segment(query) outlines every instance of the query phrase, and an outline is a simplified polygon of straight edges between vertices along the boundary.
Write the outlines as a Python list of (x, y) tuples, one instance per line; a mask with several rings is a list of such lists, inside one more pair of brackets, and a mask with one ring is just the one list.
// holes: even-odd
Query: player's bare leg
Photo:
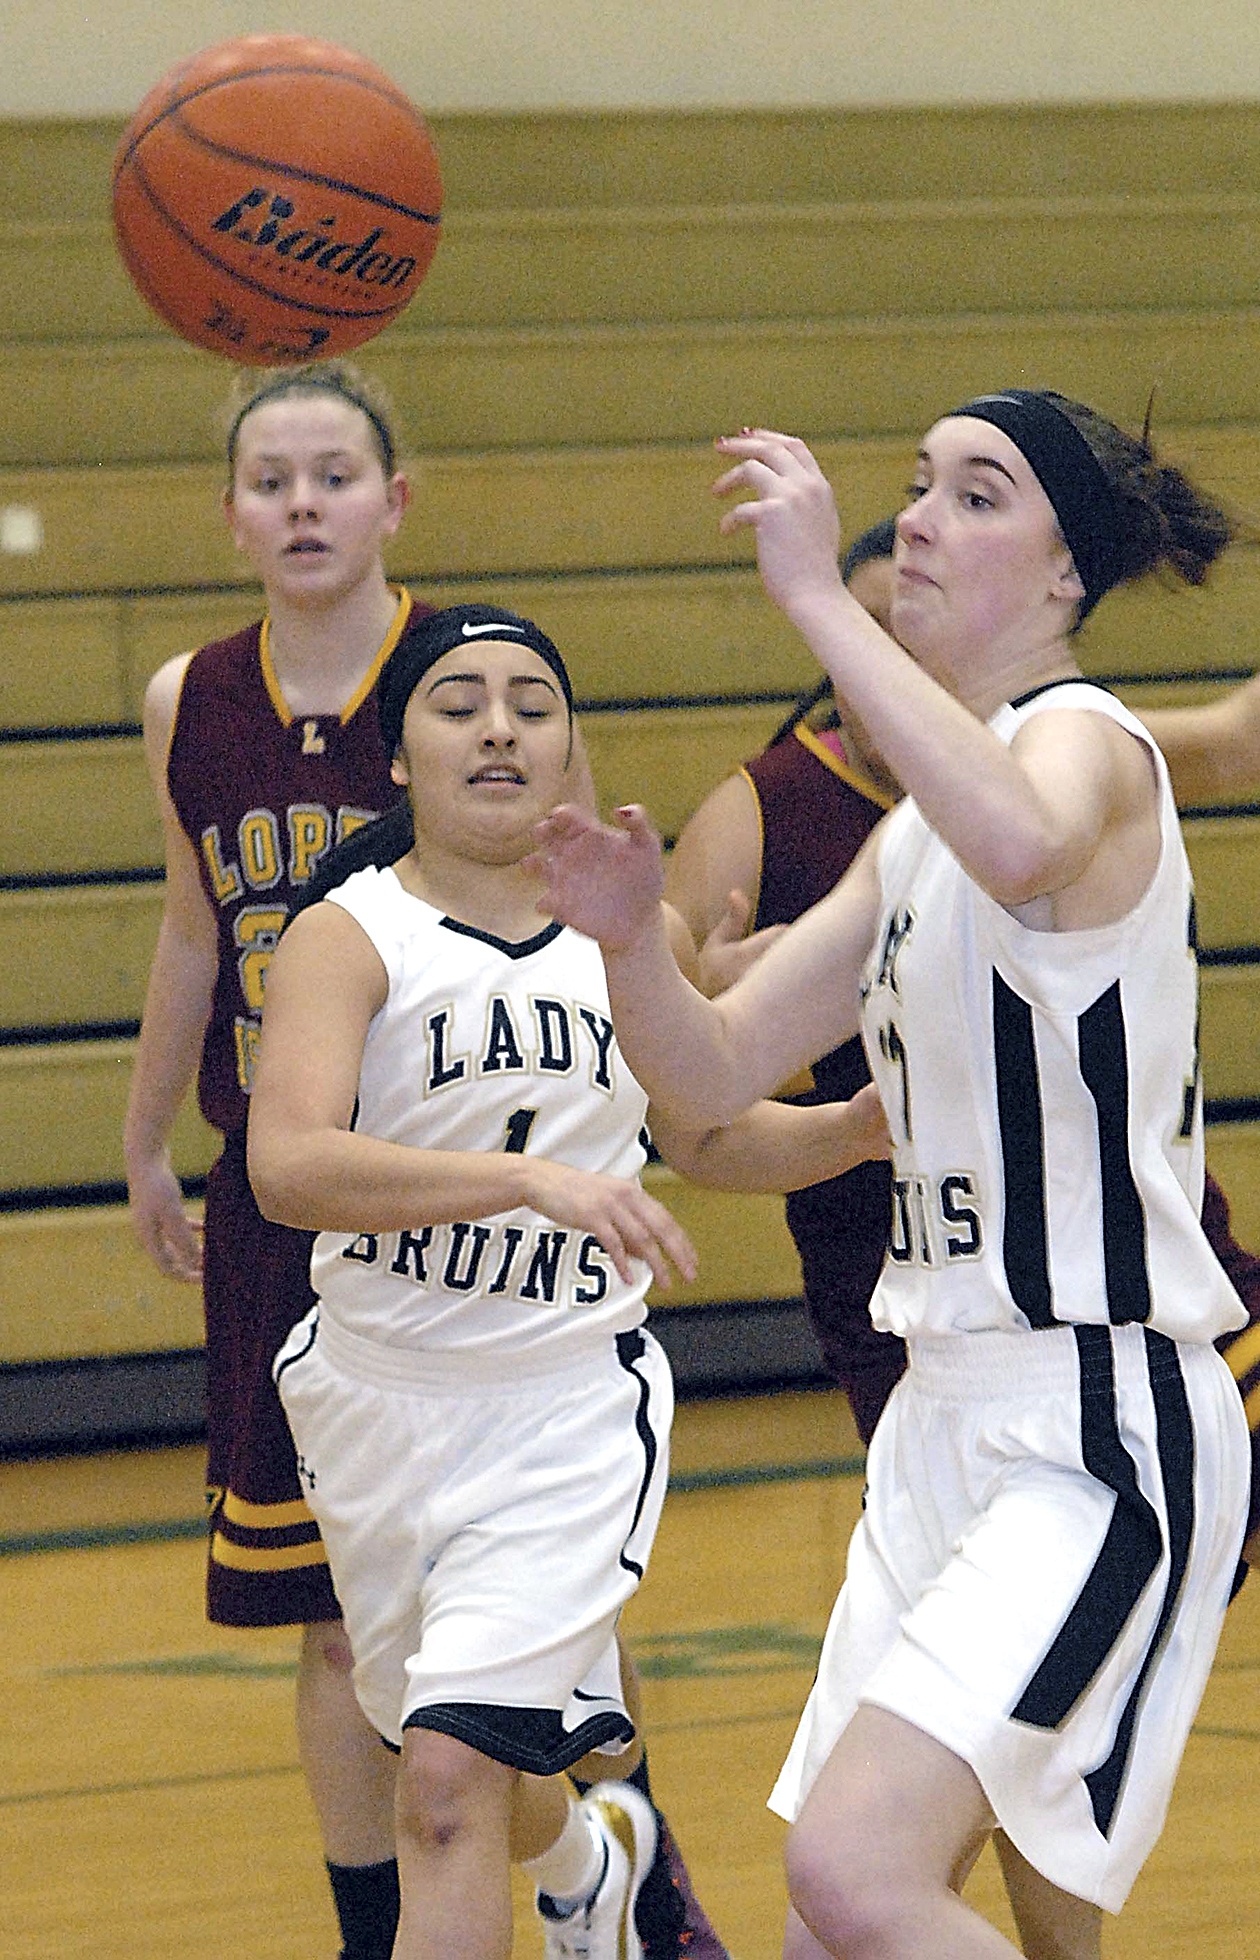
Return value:
[[(401, 1904), (395, 1960), (509, 1960), (512, 1942), (512, 1912), (509, 1873), (511, 1813), (519, 1774), (440, 1732), (411, 1728), (405, 1731), (397, 1778), (396, 1825)], [(565, 1797), (557, 1786), (552, 1834), (563, 1826)], [(525, 1828), (523, 1844), (533, 1844), (538, 1833)]]
[(350, 1647), (340, 1622), (322, 1622), (302, 1628), (297, 1687), (297, 1728), (300, 1760), (317, 1815), (326, 1857), (332, 1864), (368, 1866), (394, 1858), (394, 1806), (395, 1760), (361, 1711), (354, 1693)]
[(1025, 1956), (1030, 1960), (1099, 1960), (1102, 1948), (1102, 1912), (1100, 1907), (1056, 1887), (1026, 1861), (1004, 1833), (995, 1833), (994, 1842)]
[[(968, 1960), (998, 1960), (1017, 1951), (952, 1890), (977, 1840), (993, 1823), (982, 1788), (967, 1764), (917, 1728), (886, 1711), (865, 1704), (858, 1709), (813, 1786), (787, 1842), (788, 1891), (799, 1924), (790, 1925), (785, 1952), (794, 1960), (812, 1960), (815, 1953), (847, 1956), (846, 1960)], [(813, 1950), (799, 1938), (805, 1928), (814, 1940)]]
[(600, 1920), (603, 1941), (591, 1951), (628, 1951), (624, 1938), (642, 1877), (651, 1859), (655, 1833), (650, 1807), (635, 1791), (602, 1803), (598, 1790), (590, 1800), (576, 1803), (566, 1778), (526, 1776), (439, 1732), (413, 1727), (405, 1730), (397, 1783), (396, 1825), (402, 1906), (393, 1960), (510, 1960), (513, 1928), (509, 1865), (518, 1862), (547, 1898), (539, 1903), (546, 1924)]

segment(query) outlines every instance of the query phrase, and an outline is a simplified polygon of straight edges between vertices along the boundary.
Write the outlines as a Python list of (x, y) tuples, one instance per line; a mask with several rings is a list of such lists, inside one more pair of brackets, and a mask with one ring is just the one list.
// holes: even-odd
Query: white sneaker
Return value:
[(561, 1916), (554, 1900), (539, 1892), (535, 1903), (544, 1929), (545, 1960), (643, 1960), (643, 1949), (635, 1927), (634, 1912), (639, 1890), (655, 1856), (657, 1828), (653, 1808), (634, 1787), (615, 1781), (594, 1786), (580, 1804), (604, 1845), (604, 1870), (597, 1885), (585, 1902)]

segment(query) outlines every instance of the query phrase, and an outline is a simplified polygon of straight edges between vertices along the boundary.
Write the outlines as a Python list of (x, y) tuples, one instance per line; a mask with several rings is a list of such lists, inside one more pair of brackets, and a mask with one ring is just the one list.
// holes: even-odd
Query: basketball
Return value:
[(211, 47), (173, 68), (143, 100), (123, 135), (114, 158), (112, 206), (117, 247), (138, 291), (158, 315), (187, 341), (245, 364), (280, 365), (346, 352), (379, 332), (405, 308), (428, 270), (439, 240), (442, 193), (439, 161), (423, 117), (383, 71), (361, 56), (327, 42), (298, 35), (249, 35)]

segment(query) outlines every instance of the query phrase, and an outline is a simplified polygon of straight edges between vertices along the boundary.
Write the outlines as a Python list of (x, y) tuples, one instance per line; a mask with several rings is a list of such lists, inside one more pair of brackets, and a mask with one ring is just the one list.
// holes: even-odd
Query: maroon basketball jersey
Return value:
[(385, 642), (341, 715), (293, 716), (284, 699), (271, 661), (265, 620), (197, 651), (186, 670), (172, 734), (166, 778), (178, 817), (198, 857), (202, 883), (218, 925), (218, 969), (199, 1073), (199, 1101), (204, 1117), (226, 1135), (244, 1127), (260, 1026), (265, 970), (297, 894), (332, 846), (398, 799), (379, 730), (375, 685), (413, 607), (404, 593)]
[[(860, 1164), (843, 1176), (788, 1194), (784, 1212), (801, 1260), (805, 1300), (828, 1370), (847, 1394), (863, 1441), (869, 1441), (879, 1414), (905, 1364), (903, 1344), (872, 1327), (867, 1306), (882, 1264), (890, 1214), (890, 1170), (885, 1162)], [(761, 811), (763, 844), (757, 927), (792, 921), (834, 887), (893, 800), (849, 764), (830, 735), (799, 726), (745, 766)], [(813, 1065), (814, 1088), (796, 1100), (813, 1103), (847, 1099), (869, 1078), (860, 1037), (855, 1037)]]
[[(837, 884), (878, 822), (895, 801), (844, 758), (839, 744), (801, 724), (745, 766), (760, 805), (763, 838), (761, 882), (755, 924), (757, 928), (794, 921)], [(813, 1074), (822, 1101), (848, 1099), (868, 1078), (859, 1036), (816, 1063)]]

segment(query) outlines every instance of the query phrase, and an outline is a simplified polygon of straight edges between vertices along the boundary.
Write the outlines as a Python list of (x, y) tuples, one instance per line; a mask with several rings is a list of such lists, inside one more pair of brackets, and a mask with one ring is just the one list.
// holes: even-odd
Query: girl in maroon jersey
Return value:
[[(203, 1285), (206, 1309), (211, 1536), (207, 1588), (210, 1620), (231, 1626), (301, 1624), (297, 1704), (299, 1745), (339, 1914), (345, 1960), (384, 1960), (392, 1945), (398, 1887), (393, 1859), (392, 1768), (358, 1708), (325, 1553), (298, 1484), (293, 1448), (268, 1372), (277, 1345), (309, 1303), (309, 1237), (267, 1225), (254, 1206), (244, 1168), (244, 1131), (264, 969), (287, 913), (321, 857), (345, 833), (396, 797), (380, 742), (373, 685), (411, 609), (410, 596), (387, 583), (382, 554), (407, 509), (408, 482), (397, 466), (388, 410), (353, 368), (332, 362), (252, 379), (230, 422), (225, 513), (239, 551), (264, 588), (266, 615), (239, 635), (166, 662), (147, 686), (144, 713), (145, 746), (167, 840), (164, 912), (146, 999), (124, 1136), (133, 1224), (142, 1244), (165, 1274)], [(207, 1191), (204, 1237), (186, 1213), (168, 1149), (176, 1114), (198, 1072), (201, 1108), (225, 1139)]]

